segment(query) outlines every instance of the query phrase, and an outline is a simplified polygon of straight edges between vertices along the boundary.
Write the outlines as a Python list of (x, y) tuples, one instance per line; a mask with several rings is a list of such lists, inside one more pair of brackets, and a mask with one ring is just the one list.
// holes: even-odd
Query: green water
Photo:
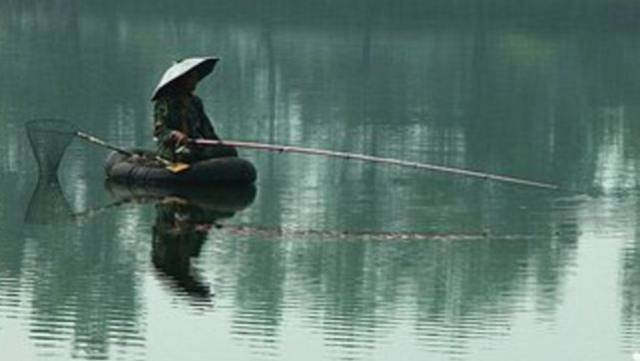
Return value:
[[(13, 360), (204, 360), (630, 360), (640, 349), (640, 202), (638, 178), (640, 169), (640, 32), (635, 24), (640, 8), (634, 1), (495, 1), (479, 3), (471, 1), (184, 1), (26, 1), (8, 0), (0, 4), (0, 232), (0, 357)], [(38, 171), (23, 125), (30, 119), (46, 117), (68, 118), (85, 131), (122, 146), (153, 147), (150, 95), (163, 71), (178, 57), (213, 54), (222, 57), (221, 65), (196, 90), (223, 138), (313, 147), (479, 170), (558, 184), (567, 191), (555, 192), (410, 169), (299, 155), (240, 151), (260, 172), (255, 189), (220, 189), (195, 197), (150, 197), (144, 192), (105, 184), (102, 166), (106, 151), (76, 140), (67, 150), (59, 174), (60, 184), (38, 184)]]

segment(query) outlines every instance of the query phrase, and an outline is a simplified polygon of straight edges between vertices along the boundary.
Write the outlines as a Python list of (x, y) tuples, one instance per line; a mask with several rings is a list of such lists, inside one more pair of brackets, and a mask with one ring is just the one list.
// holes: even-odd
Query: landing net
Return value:
[(26, 129), (28, 138), (39, 169), (40, 182), (52, 182), (57, 181), (57, 171), (65, 151), (73, 139), (78, 129), (71, 123), (61, 119), (37, 119), (26, 122)]

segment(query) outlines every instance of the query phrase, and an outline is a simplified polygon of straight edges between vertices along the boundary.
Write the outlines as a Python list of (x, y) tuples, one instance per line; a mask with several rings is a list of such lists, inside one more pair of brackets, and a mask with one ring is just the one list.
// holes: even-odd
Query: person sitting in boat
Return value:
[(237, 150), (233, 147), (224, 145), (214, 146), (197, 146), (189, 141), (193, 139), (199, 139), (220, 140), (204, 110), (202, 100), (193, 93), (198, 82), (212, 72), (219, 59), (214, 57), (204, 57), (200, 58), (189, 58), (178, 61), (165, 72), (160, 82), (154, 91), (152, 97), (154, 103), (154, 129), (153, 134), (157, 144), (157, 150), (158, 156), (171, 161), (190, 163), (212, 158), (220, 157), (237, 156)]

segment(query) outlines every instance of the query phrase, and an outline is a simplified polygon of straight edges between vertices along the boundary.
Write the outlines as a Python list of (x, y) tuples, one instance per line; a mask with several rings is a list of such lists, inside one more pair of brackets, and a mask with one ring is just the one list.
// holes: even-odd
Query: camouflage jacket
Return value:
[(219, 139), (208, 117), (206, 116), (202, 102), (200, 98), (194, 95), (190, 95), (185, 101), (177, 97), (166, 96), (158, 98), (155, 102), (154, 109), (154, 129), (153, 134), (157, 144), (158, 155), (167, 159), (174, 159), (175, 155), (176, 145), (172, 136), (172, 131), (179, 131), (185, 134), (190, 138)]

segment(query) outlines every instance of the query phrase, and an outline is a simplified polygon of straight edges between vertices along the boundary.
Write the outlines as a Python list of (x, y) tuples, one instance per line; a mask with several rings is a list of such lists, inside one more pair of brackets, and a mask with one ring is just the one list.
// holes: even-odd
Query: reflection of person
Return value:
[(206, 240), (208, 232), (215, 224), (216, 219), (230, 216), (224, 213), (208, 211), (187, 202), (179, 198), (168, 197), (156, 204), (156, 221), (153, 228), (152, 258), (154, 266), (161, 272), (175, 282), (175, 286), (194, 297), (207, 299), (211, 296), (209, 287), (200, 278), (191, 266), (191, 259), (199, 256), (201, 248)]
[(212, 71), (219, 59), (211, 57), (203, 58), (189, 58), (178, 61), (166, 71), (151, 97), (154, 102), (154, 136), (157, 142), (159, 156), (169, 160), (185, 162), (193, 162), (215, 157), (232, 156), (238, 156), (235, 148), (228, 146), (213, 146), (201, 147), (189, 143), (189, 139), (203, 139), (220, 140), (204, 110), (202, 100), (193, 93), (198, 82)]

